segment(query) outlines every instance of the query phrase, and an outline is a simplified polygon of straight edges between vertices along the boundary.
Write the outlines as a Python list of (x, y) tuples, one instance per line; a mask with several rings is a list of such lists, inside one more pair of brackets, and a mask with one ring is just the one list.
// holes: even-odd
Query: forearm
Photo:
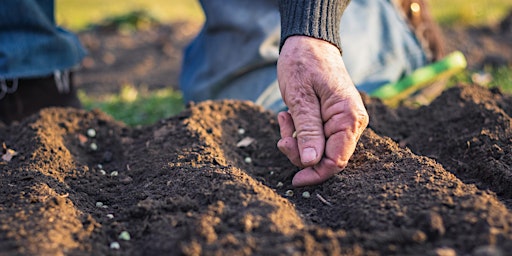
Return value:
[(294, 35), (304, 35), (324, 40), (333, 44), (341, 50), (341, 46), (339, 30), (340, 19), (342, 14), (350, 0), (279, 0), (279, 6), (281, 17), (281, 39), (280, 46), (281, 48), (287, 38)]

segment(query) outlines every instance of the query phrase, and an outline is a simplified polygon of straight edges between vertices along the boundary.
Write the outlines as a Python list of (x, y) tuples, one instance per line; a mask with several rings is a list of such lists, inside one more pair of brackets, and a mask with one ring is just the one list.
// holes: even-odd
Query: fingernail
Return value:
[(313, 148), (305, 148), (303, 151), (302, 158), (302, 162), (304, 163), (308, 163), (315, 160), (317, 156), (317, 153), (315, 149)]

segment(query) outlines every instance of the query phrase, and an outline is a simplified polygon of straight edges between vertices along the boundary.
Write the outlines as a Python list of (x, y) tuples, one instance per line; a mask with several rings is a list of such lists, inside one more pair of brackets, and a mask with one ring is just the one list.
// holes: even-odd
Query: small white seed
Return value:
[(110, 174), (110, 176), (115, 177), (113, 176), (118, 176), (119, 175), (118, 171), (112, 171)]
[(297, 138), (297, 133), (295, 130), (292, 135), (293, 138)]
[(97, 167), (99, 169), (103, 169), (103, 168), (102, 164), (98, 164)]
[(274, 175), (274, 171), (270, 171), (269, 173), (270, 175)]
[(93, 143), (90, 144), (90, 149), (94, 151), (96, 151), (98, 148), (97, 144), (93, 142)]
[(278, 182), (276, 186), (278, 188), (283, 186), (284, 184), (282, 182)]
[(87, 134), (89, 137), (94, 138), (96, 135), (96, 133), (95, 129), (91, 128), (87, 130)]
[(120, 244), (117, 242), (113, 242), (110, 244), (110, 248), (116, 250), (120, 249)]
[(248, 164), (252, 163), (252, 159), (249, 157), (247, 157), (244, 159), (245, 163), (249, 163)]
[(241, 128), (238, 129), (238, 134), (242, 135), (245, 134), (245, 129)]
[(106, 175), (106, 171), (102, 169), (101, 168), (100, 172), (102, 175)]
[(97, 203), (96, 201), (96, 207), (103, 207), (104, 204), (102, 202), (98, 201)]
[(107, 214), (106, 217), (110, 219), (113, 219), (114, 217), (114, 215), (112, 214)]
[(309, 192), (307, 191), (306, 191), (302, 193), (302, 197), (305, 198), (310, 198), (311, 196)]
[(132, 238), (131, 237), (129, 233), (130, 232), (124, 231), (122, 231), (119, 236), (119, 239), (123, 240), (128, 241)]
[(292, 190), (288, 190), (285, 192), (285, 196), (290, 197), (294, 195), (294, 192)]

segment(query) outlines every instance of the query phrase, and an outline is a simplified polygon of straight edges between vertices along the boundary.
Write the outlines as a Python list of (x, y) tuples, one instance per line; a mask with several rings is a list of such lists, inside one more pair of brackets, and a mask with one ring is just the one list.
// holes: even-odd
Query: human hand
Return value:
[(355, 148), (360, 136), (368, 124), (369, 118), (359, 93), (355, 87), (345, 67), (339, 49), (330, 43), (322, 40), (304, 36), (292, 36), (287, 38), (281, 50), (277, 65), (278, 81), (282, 97), (290, 111), (278, 113), (281, 137), (278, 143), (278, 147), (294, 165), (303, 168), (294, 177), (291, 183), (295, 186), (304, 186), (318, 184), (328, 179), (345, 168)]

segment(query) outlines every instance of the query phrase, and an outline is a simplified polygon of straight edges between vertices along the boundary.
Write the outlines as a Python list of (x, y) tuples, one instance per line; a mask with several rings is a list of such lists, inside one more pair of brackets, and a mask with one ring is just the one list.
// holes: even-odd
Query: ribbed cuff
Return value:
[(351, 0), (279, 0), (279, 6), (281, 17), (281, 33), (280, 50), (286, 39), (291, 36), (300, 35), (309, 36), (327, 41), (335, 45), (341, 51), (340, 33), (339, 35), (341, 15)]

